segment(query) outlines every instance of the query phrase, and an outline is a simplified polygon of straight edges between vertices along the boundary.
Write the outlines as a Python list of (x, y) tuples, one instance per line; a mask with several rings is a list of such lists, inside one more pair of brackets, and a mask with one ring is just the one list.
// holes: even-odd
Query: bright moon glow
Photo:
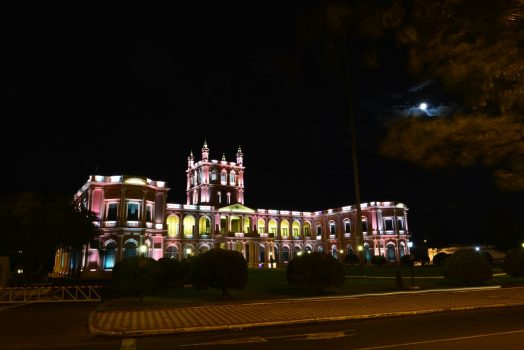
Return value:
[(420, 103), (419, 108), (420, 109), (424, 111), (427, 109), (427, 105), (424, 101), (423, 103)]

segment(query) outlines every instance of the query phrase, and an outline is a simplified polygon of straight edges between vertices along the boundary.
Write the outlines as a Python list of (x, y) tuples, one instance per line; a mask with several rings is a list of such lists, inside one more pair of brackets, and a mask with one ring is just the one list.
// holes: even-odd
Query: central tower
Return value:
[(202, 160), (195, 163), (192, 151), (188, 158), (186, 196), (187, 194), (187, 204), (200, 205), (209, 205), (218, 208), (239, 203), (244, 205), (244, 176), (243, 155), (240, 145), (236, 154), (236, 162), (227, 162), (224, 154), (221, 160), (209, 160), (209, 149), (205, 140), (202, 149)]

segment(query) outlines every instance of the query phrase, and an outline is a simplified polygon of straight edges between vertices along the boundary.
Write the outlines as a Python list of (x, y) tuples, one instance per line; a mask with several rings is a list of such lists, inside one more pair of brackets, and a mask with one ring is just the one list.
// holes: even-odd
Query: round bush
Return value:
[(120, 295), (127, 295), (142, 296), (151, 294), (161, 286), (163, 281), (163, 273), (160, 264), (152, 258), (135, 256), (126, 258), (115, 264), (112, 274), (112, 280), (115, 288)]
[(162, 258), (158, 260), (158, 262), (162, 270), (165, 284), (168, 286), (173, 286), (177, 287), (182, 285), (184, 283), (186, 275), (185, 271), (185, 267), (182, 263), (175, 259), (169, 258)]
[(246, 287), (248, 278), (247, 267), (247, 263), (243, 255), (237, 251), (213, 248), (197, 256), (193, 263), (193, 271), (192, 275), (193, 283), (198, 289), (216, 288), (222, 291), (224, 297), (229, 297), (228, 288), (241, 289)]
[(318, 252), (314, 252), (297, 256), (287, 265), (286, 276), (288, 283), (303, 287), (308, 287), (316, 289), (321, 294), (325, 288), (342, 286), (345, 280), (343, 267), (336, 258), (328, 254)]
[(481, 252), (478, 253), (482, 255), (487, 259), (487, 260), (490, 265), (494, 264), (493, 263), (493, 257), (489, 252), (485, 251), (481, 251)]
[(444, 252), (440, 252), (433, 257), (433, 264), (437, 266), (442, 266), (444, 262), (448, 257), (451, 254), (448, 254)]
[(358, 264), (360, 261), (359, 257), (356, 255), (351, 253), (351, 254), (346, 255), (345, 259), (345, 263), (348, 264), (350, 264), (352, 267), (354, 264)]
[(413, 260), (411, 255), (405, 255), (401, 257), (400, 261), (403, 266), (411, 266), (413, 264)]
[(467, 285), (489, 280), (492, 278), (492, 270), (490, 264), (484, 256), (472, 250), (458, 250), (445, 259), (442, 270), (443, 276), (447, 279), (457, 282), (463, 283)]
[(503, 271), (512, 277), (524, 277), (524, 249), (517, 250), (511, 251), (506, 255), (502, 265)]
[(372, 256), (371, 261), (372, 264), (380, 267), (384, 265), (387, 261), (385, 257), (381, 255), (374, 255), (376, 256)]

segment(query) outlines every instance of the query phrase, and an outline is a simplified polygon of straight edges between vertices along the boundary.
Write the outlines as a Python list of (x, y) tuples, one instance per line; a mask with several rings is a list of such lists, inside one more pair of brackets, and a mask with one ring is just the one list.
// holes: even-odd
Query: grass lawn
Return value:
[[(154, 295), (145, 297), (142, 303), (135, 297), (109, 299), (98, 306), (98, 310), (115, 310), (160, 307), (172, 307), (195, 306), (252, 302), (290, 298), (318, 297), (319, 295), (316, 291), (289, 285), (286, 280), (286, 268), (268, 270), (260, 269), (250, 269), (247, 287), (243, 290), (230, 289), (231, 299), (223, 299), (220, 291), (216, 289), (200, 290), (191, 287), (166, 289), (158, 292)], [(354, 295), (370, 293), (398, 292), (395, 276), (396, 265), (387, 265), (382, 267), (366, 266), (362, 271), (360, 266), (347, 267), (345, 283), (342, 287), (328, 290), (321, 296)], [(432, 266), (417, 266), (413, 268), (414, 283), (420, 290), (454, 288), (465, 286), (452, 283), (442, 277), (441, 268)], [(524, 286), (524, 278), (512, 278), (502, 273), (500, 269), (493, 268), (494, 278), (486, 282), (480, 286), (498, 285), (507, 286)], [(410, 267), (400, 266), (403, 279), (403, 290), (409, 290), (412, 282)]]

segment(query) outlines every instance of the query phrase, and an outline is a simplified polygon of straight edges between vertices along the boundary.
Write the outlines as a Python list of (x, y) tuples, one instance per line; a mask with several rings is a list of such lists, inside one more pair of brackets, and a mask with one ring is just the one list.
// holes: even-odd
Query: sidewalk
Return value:
[(129, 311), (93, 311), (89, 318), (89, 329), (92, 334), (111, 336), (138, 336), (183, 333), (282, 325), (383, 317), (419, 314), (437, 312), (524, 305), (524, 287), (510, 288), (493, 287), (399, 292), (350, 296), (276, 300), (264, 302), (210, 306), (169, 308)]

